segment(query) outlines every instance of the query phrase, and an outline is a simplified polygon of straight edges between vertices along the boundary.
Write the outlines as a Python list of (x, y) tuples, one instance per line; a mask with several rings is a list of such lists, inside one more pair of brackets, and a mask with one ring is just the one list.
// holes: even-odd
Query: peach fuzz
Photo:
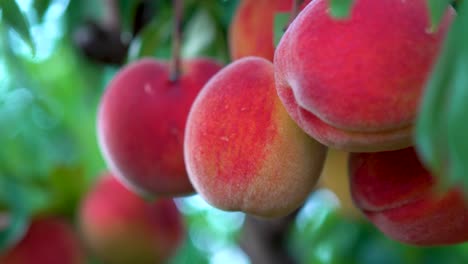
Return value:
[(430, 73), (454, 14), (454, 9), (448, 9), (438, 31), (430, 32), (429, 16), (426, 0), (403, 1), (399, 0), (356, 0), (349, 18), (342, 20), (335, 20), (329, 15), (328, 0), (315, 0), (310, 3), (292, 23), (282, 38), (276, 50), (274, 60), (278, 93), (287, 110), (294, 120), (310, 135), (327, 146), (351, 152), (371, 152), (402, 149), (411, 145), (411, 132), (424, 84)]
[(157, 196), (176, 196), (194, 193), (187, 175), (183, 158), (183, 138), (186, 120), (191, 105), (196, 96), (208, 79), (222, 67), (211, 59), (202, 58), (183, 61), (181, 77), (175, 81), (170, 80), (170, 68), (169, 63), (147, 58), (131, 63), (119, 71), (109, 84), (100, 103), (97, 121), (97, 133), (101, 151), (111, 171), (129, 188), (141, 195), (152, 197)]
[(23, 238), (12, 248), (0, 254), (0, 264), (81, 264), (85, 263), (85, 258), (78, 238), (71, 227), (66, 221), (56, 217), (42, 217), (32, 221)]
[(326, 151), (325, 147), (306, 135), (290, 118), (278, 98), (274, 86), (274, 72), (272, 62), (258, 57), (247, 57), (238, 60), (224, 68), (207, 83), (196, 99), (189, 114), (187, 123), (184, 147), (186, 165), (190, 180), (199, 194), (211, 204), (221, 209), (231, 211), (241, 211), (261, 217), (275, 217), (288, 214), (301, 205), (315, 185), (323, 165)]
[(84, 199), (79, 216), (82, 236), (88, 248), (101, 260), (111, 264), (144, 263), (162, 263), (174, 254), (184, 237), (185, 230), (182, 217), (171, 199), (161, 199), (154, 202), (147, 202), (127, 189), (111, 175), (105, 174), (96, 184)]
[[(229, 44), (231, 59), (234, 60), (248, 56), (258, 56), (273, 61), (274, 49), (274, 34), (273, 30), (275, 13), (280, 12), (291, 12), (293, 5), (293, 0), (242, 0), (236, 10), (232, 21), (229, 28)], [(301, 6), (302, 8), (311, 0), (305, 0)]]
[(453, 188), (442, 194), (435, 194), (436, 179), (423, 166), (413, 148), (407, 148), (402, 150), (374, 153), (351, 153), (349, 166), (350, 170), (351, 193), (356, 204), (374, 225), (389, 237), (404, 243), (423, 246), (429, 246), (459, 243), (468, 241), (468, 205), (465, 201), (460, 190)]

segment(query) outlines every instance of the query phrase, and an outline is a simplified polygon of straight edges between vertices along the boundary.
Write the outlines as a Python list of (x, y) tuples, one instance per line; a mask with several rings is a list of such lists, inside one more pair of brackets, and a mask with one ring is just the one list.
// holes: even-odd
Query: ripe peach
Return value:
[(83, 238), (90, 250), (99, 258), (109, 264), (120, 263), (124, 264), (131, 263), (159, 263), (168, 259), (178, 247), (184, 236), (184, 228), (181, 216), (174, 203), (171, 199), (162, 199), (155, 202), (147, 202), (127, 189), (113, 177), (106, 174), (97, 184), (84, 200), (80, 213), (80, 222)]
[(78, 240), (71, 227), (63, 220), (59, 218), (50, 218), (40, 218), (33, 220), (24, 236), (12, 249), (8, 250), (0, 255), (0, 264), (6, 264), (80, 264), (84, 263), (84, 256)]
[[(291, 12), (294, 0), (242, 0), (236, 11), (229, 29), (229, 39), (231, 58), (234, 60), (248, 56), (258, 56), (272, 61), (274, 53), (274, 35), (273, 30), (275, 13), (280, 12)], [(305, 0), (301, 6), (302, 8), (311, 0)]]
[(411, 145), (411, 132), (424, 84), (438, 54), (445, 35), (454, 15), (454, 9), (448, 9), (438, 31), (430, 32), (430, 24), (426, 0), (403, 1), (399, 0), (356, 0), (349, 19), (337, 20), (330, 18), (328, 0), (315, 0), (308, 5), (292, 23), (282, 38), (277, 48), (274, 60), (278, 93), (288, 112), (301, 128), (327, 146), (352, 152), (370, 152), (400, 149)]
[(325, 156), (326, 148), (305, 134), (290, 118), (279, 100), (274, 87), (274, 72), (272, 63), (265, 59), (257, 57), (247, 57), (236, 61), (223, 69), (208, 82), (197, 97), (189, 114), (187, 123), (184, 147), (186, 165), (189, 177), (198, 193), (211, 204), (224, 210), (239, 210), (262, 217), (272, 217), (285, 215), (299, 207), (311, 191), (315, 184), (321, 171)]
[(376, 153), (355, 153), (350, 156), (350, 182), (352, 195), (356, 204), (370, 220), (374, 224), (385, 234), (391, 238), (405, 243), (417, 245), (438, 245), (458, 243), (468, 241), (468, 207), (461, 192), (455, 188), (442, 195), (436, 195), (433, 190), (436, 183), (435, 178), (423, 166), (419, 160), (413, 148), (407, 148), (402, 150)]
[(193, 192), (193, 188), (188, 180), (183, 159), (183, 138), (186, 119), (191, 105), (199, 91), (211, 76), (222, 67), (210, 59), (195, 59), (183, 62), (182, 74), (177, 81), (170, 81), (169, 64), (151, 59), (143, 59), (127, 66), (118, 73), (109, 84), (100, 104), (98, 116), (98, 137), (101, 150), (107, 163), (111, 170), (126, 186), (142, 195), (151, 196), (172, 196), (188, 194)]

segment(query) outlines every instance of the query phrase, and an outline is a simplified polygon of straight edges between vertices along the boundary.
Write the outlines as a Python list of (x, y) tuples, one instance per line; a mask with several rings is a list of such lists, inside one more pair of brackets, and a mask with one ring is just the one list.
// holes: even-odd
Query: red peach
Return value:
[(399, 0), (355, 0), (349, 19), (337, 20), (331, 17), (327, 0), (315, 0), (308, 5), (292, 23), (282, 38), (277, 48), (274, 60), (278, 93), (288, 112), (301, 128), (322, 143), (330, 147), (353, 152), (370, 152), (400, 149), (411, 145), (411, 132), (423, 88), (439, 51), (454, 14), (454, 9), (448, 9), (438, 31), (430, 32), (429, 14), (426, 0), (403, 1)]
[(6, 251), (4, 255), (0, 255), (0, 264), (80, 264), (85, 263), (84, 256), (77, 238), (69, 224), (59, 218), (49, 218), (40, 218), (33, 220), (31, 224), (28, 228), (23, 238), (11, 249)]
[(164, 62), (151, 59), (143, 59), (126, 66), (116, 75), (108, 86), (100, 104), (98, 116), (98, 137), (101, 150), (107, 163), (111, 170), (126, 186), (142, 195), (151, 196), (174, 196), (192, 193), (193, 189), (187, 176), (183, 159), (183, 137), (186, 120), (191, 104), (199, 91), (212, 75), (220, 69), (220, 65), (210, 59), (195, 59), (183, 62), (182, 73), (177, 81), (170, 81), (169, 64)]
[(146, 263), (159, 263), (166, 260), (173, 254), (180, 244), (184, 236), (183, 220), (174, 203), (171, 199), (163, 199), (152, 202), (148, 202), (128, 190), (113, 177), (107, 173), (97, 184), (84, 200), (80, 213), (80, 222), (82, 234), (88, 248), (99, 258), (109, 264)]
[(389, 237), (402, 242), (415, 245), (440, 245), (458, 243), (468, 241), (468, 207), (460, 190), (455, 188), (442, 195), (436, 195), (434, 189), (437, 180), (422, 166), (413, 147), (401, 150), (375, 153), (353, 153), (350, 157), (350, 183), (352, 196), (356, 204), (364, 213), (374, 225)]
[(224, 68), (207, 83), (197, 97), (189, 114), (187, 123), (184, 147), (186, 165), (189, 177), (198, 193), (211, 204), (223, 210), (237, 210), (263, 217), (274, 217), (288, 214), (300, 206), (309, 194), (316, 183), (324, 162), (326, 148), (305, 134), (290, 118), (278, 98), (274, 85), (274, 72), (272, 62), (258, 57), (247, 57), (238, 60)]

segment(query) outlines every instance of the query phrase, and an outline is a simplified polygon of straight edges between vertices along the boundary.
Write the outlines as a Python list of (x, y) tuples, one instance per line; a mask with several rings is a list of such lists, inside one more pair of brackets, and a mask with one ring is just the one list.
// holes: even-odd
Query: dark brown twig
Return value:
[(294, 258), (289, 254), (287, 247), (287, 237), (298, 211), (295, 212), (287, 216), (281, 218), (269, 220), (261, 219), (250, 216), (246, 216), (240, 240), (240, 246), (250, 258), (251, 262), (255, 264), (295, 264), (296, 262)]
[(103, 20), (103, 24), (107, 30), (116, 32), (120, 32), (121, 28), (121, 18), (119, 10), (119, 5), (118, 0), (105, 0), (105, 12)]
[(288, 25), (292, 23), (293, 21), (297, 16), (300, 12), (301, 11), (300, 8), (302, 5), (304, 1), (305, 0), (294, 0), (293, 2), (293, 6), (291, 12), (289, 20)]
[(181, 73), (181, 46), (182, 30), (183, 8), (183, 0), (173, 0), (174, 12), (173, 30), (172, 57), (172, 61), (171, 74), (170, 76), (172, 81), (177, 81)]

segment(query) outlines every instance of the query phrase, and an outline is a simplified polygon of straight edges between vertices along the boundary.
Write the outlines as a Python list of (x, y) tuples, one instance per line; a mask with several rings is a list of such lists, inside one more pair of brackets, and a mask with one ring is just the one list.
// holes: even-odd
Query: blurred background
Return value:
[[(76, 226), (76, 214), (83, 197), (106, 167), (97, 146), (95, 121), (97, 105), (106, 85), (122, 65), (145, 56), (169, 59), (171, 55), (172, 1), (104, 0), (17, 0), (18, 5), (29, 21), (34, 51), (22, 35), (21, 22), (11, 18), (0, 21), (0, 247), (2, 251), (12, 247), (20, 240), (32, 219), (41, 215), (60, 215)], [(176, 199), (177, 207), (183, 215), (187, 229), (184, 243), (168, 263), (187, 263), (238, 264), (257, 263), (252, 259), (281, 259), (286, 255), (297, 263), (357, 263), (361, 264), (422, 263), (468, 263), (468, 244), (445, 247), (422, 248), (403, 245), (387, 238), (370, 225), (352, 206), (347, 188), (345, 153), (336, 153), (330, 156), (322, 181), (303, 207), (292, 216), (274, 221), (264, 221), (247, 217), (241, 213), (228, 213), (213, 208), (197, 195)], [(238, 0), (185, 0), (182, 51), (182, 58), (202, 56), (212, 57), (226, 64), (229, 60), (227, 30)], [(101, 263), (89, 253), (88, 263)]]

